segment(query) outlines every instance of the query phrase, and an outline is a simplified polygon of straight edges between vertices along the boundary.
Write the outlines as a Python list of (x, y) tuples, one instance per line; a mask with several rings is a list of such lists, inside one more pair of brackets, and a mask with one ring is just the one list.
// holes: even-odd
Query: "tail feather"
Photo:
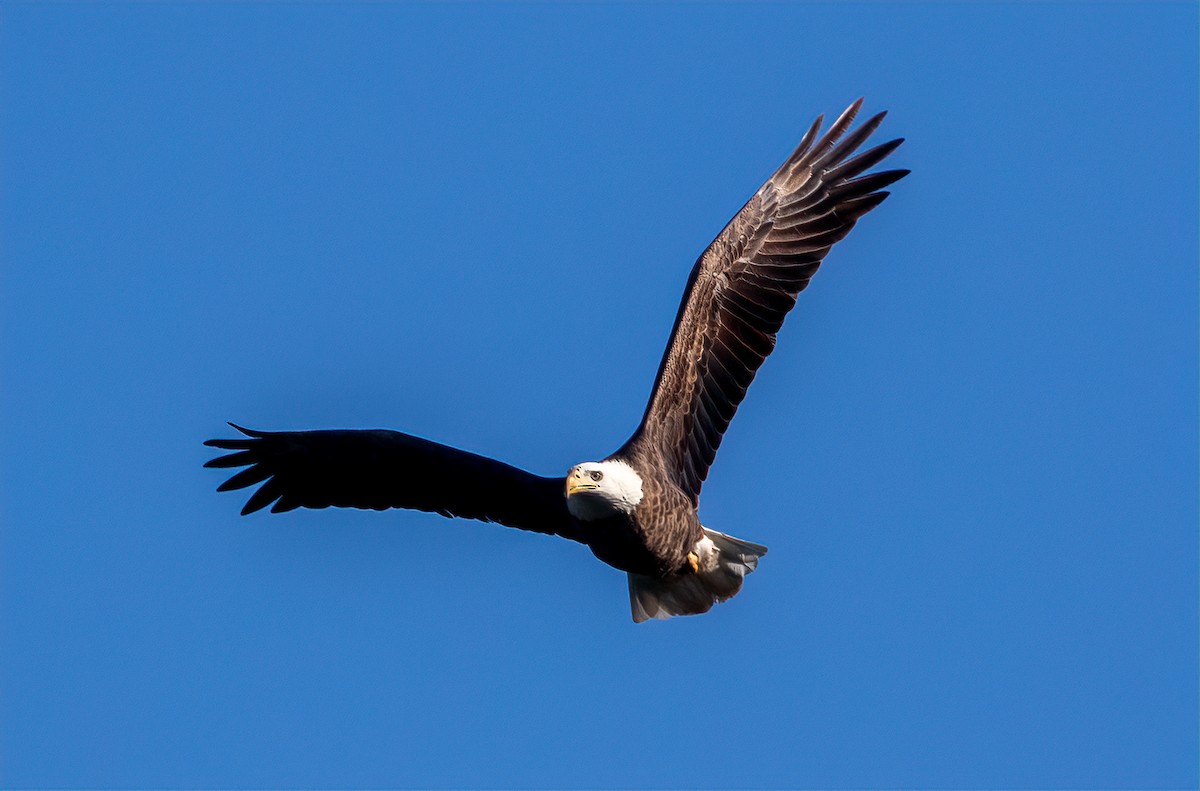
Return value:
[(632, 616), (634, 621), (640, 623), (650, 619), (664, 619), (677, 615), (687, 615), (707, 612), (714, 604), (731, 598), (740, 591), (745, 575), (755, 570), (759, 558), (767, 553), (767, 547), (704, 528), (705, 537), (698, 543), (695, 550), (700, 558), (700, 572), (662, 579), (630, 573), (628, 577)]
[(759, 558), (766, 554), (769, 550), (766, 546), (747, 541), (712, 530), (704, 528), (705, 535), (713, 542), (724, 557), (729, 558), (735, 558), (745, 566), (745, 573), (750, 573), (756, 569)]

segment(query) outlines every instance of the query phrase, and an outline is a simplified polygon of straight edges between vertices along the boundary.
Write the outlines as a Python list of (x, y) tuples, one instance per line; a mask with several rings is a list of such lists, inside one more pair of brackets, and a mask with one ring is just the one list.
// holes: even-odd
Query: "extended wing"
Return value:
[(271, 505), (272, 513), (301, 508), (323, 508), (332, 506), (368, 509), (407, 508), (498, 523), (522, 529), (575, 538), (565, 503), (565, 479), (540, 477), (495, 460), (390, 430), (341, 430), (266, 432), (233, 426), (248, 438), (208, 440), (204, 445), (235, 452), (212, 459), (204, 466), (222, 468), (245, 467), (220, 486), (219, 492), (262, 484), (242, 509), (244, 515)]
[(774, 348), (775, 339), (785, 317), (833, 244), (847, 235), (858, 219), (888, 197), (882, 189), (906, 175), (907, 169), (861, 175), (891, 153), (903, 140), (890, 141), (850, 158), (882, 121), (884, 112), (872, 117), (839, 143), (861, 106), (861, 99), (850, 106), (818, 140), (822, 117), (818, 117), (795, 151), (731, 221), (698, 260), (692, 272), (643, 422), (619, 454), (649, 455), (662, 460), (681, 489), (696, 502), (725, 431), (761, 364)]

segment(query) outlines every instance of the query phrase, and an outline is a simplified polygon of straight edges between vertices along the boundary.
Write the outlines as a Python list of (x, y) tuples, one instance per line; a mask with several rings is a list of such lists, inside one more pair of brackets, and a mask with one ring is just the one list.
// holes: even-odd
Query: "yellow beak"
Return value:
[(566, 480), (566, 494), (569, 496), (581, 492), (595, 490), (599, 488), (598, 484), (591, 480), (583, 471), (577, 469), (569, 473)]

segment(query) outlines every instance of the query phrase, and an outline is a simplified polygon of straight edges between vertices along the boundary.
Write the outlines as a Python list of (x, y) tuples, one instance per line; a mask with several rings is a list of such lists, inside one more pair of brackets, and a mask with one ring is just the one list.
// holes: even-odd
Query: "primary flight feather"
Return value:
[(782, 322), (834, 243), (845, 237), (859, 219), (889, 196), (884, 189), (907, 174), (907, 169), (867, 173), (903, 142), (895, 139), (854, 155), (884, 119), (881, 112), (849, 132), (862, 100), (845, 110), (823, 135), (819, 116), (791, 155), (723, 229), (693, 267), (642, 423), (620, 450), (599, 461), (578, 463), (563, 477), (542, 477), (488, 458), (391, 430), (257, 431), (233, 425), (245, 438), (208, 440), (205, 445), (232, 452), (209, 461), (206, 467), (243, 468), (219, 487), (219, 492), (259, 485), (242, 510), (243, 515), (268, 507), (276, 513), (302, 507), (406, 508), (486, 521), (567, 538), (586, 544), (599, 559), (627, 573), (634, 621), (704, 612), (736, 594), (767, 548), (703, 527), (697, 513), (700, 491), (724, 434), (757, 371), (772, 350)]

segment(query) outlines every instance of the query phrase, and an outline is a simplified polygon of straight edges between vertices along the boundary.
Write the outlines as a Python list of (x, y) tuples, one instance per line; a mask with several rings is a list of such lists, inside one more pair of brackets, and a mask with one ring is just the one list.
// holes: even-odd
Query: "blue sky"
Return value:
[[(1195, 4), (580, 5), (8, 4), (0, 5), (0, 712), (0, 783), (8, 787), (1157, 788), (1197, 786), (1197, 16)], [(702, 498), (705, 524), (772, 547), (740, 597), (702, 617), (633, 625), (623, 577), (568, 541), (418, 513), (300, 512), (242, 518), (200, 443), (232, 420), (260, 428), (395, 427), (551, 474), (612, 451), (637, 424), (692, 261), (822, 112), (835, 113), (864, 93), (868, 110), (890, 109), (881, 138), (908, 137), (892, 161), (914, 173), (831, 254), (789, 321), (728, 434)]]

